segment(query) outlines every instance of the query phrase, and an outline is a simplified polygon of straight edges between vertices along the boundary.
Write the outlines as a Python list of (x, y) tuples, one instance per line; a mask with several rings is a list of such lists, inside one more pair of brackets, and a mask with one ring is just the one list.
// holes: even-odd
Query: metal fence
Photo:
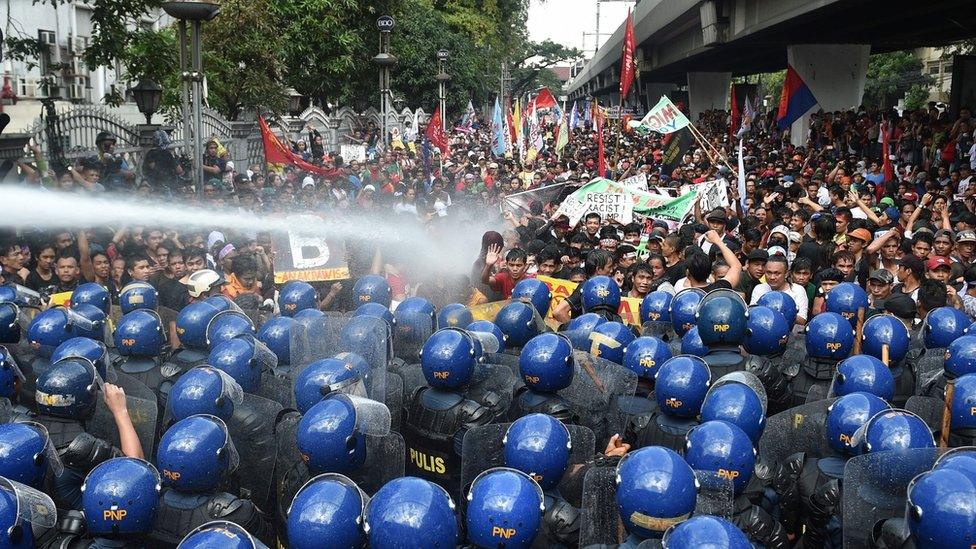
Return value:
[[(140, 170), (145, 153), (154, 146), (151, 133), (160, 127), (172, 130), (171, 135), (176, 152), (183, 152), (185, 121), (178, 121), (175, 126), (150, 126), (133, 123), (123, 119), (104, 107), (92, 105), (75, 105), (59, 111), (57, 130), (67, 160), (72, 161), (95, 154), (97, 134), (107, 130), (117, 136), (116, 153), (125, 155), (130, 165)], [(372, 125), (382, 129), (382, 114), (372, 108), (360, 113), (346, 106), (327, 113), (320, 108), (312, 106), (296, 117), (272, 118), (269, 122), (273, 130), (292, 140), (304, 139), (309, 125), (321, 134), (325, 151), (338, 151), (341, 145), (351, 143), (349, 136)], [(264, 160), (263, 143), (256, 120), (228, 121), (213, 109), (204, 108), (202, 120), (202, 140), (216, 139), (227, 149), (238, 170), (242, 171), (252, 164), (261, 164)], [(44, 120), (40, 118), (24, 132), (30, 134), (45, 155), (51, 154)], [(389, 128), (398, 128), (401, 134), (412, 125), (415, 111), (405, 107), (402, 111), (389, 113)], [(416, 112), (419, 121), (424, 124), (430, 116), (419, 107)]]

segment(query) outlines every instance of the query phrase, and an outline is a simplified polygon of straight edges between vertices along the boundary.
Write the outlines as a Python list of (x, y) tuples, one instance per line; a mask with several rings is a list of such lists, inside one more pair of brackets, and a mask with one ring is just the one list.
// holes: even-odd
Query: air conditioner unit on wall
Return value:
[(88, 42), (88, 38), (79, 36), (71, 36), (70, 39), (71, 51), (73, 55), (80, 56), (85, 52), (83, 51), (87, 48)]

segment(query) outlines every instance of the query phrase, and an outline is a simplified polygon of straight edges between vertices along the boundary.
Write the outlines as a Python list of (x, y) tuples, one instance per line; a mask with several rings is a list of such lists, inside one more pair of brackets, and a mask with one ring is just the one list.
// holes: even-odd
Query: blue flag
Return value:
[(431, 152), (430, 141), (425, 135), (422, 142), (422, 162), (424, 177), (425, 190), (429, 193), (431, 184), (431, 167), (430, 163), (431, 159)]
[(504, 119), (499, 98), (496, 95), (492, 124), (492, 153), (497, 157), (504, 156), (507, 148), (506, 140)]
[(575, 130), (579, 123), (579, 114), (577, 108), (577, 104), (574, 100), (569, 116), (568, 126), (570, 130)]

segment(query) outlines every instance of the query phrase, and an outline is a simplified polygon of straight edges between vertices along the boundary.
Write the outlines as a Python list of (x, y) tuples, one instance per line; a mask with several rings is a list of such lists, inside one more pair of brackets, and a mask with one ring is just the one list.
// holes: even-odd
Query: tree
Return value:
[(872, 55), (869, 62), (863, 102), (867, 106), (881, 108), (889, 107), (911, 88), (916, 85), (929, 85), (931, 80), (927, 75), (923, 74), (921, 61), (913, 55), (912, 51), (900, 51), (887, 53)]
[(562, 62), (579, 59), (582, 55), (581, 51), (575, 48), (569, 48), (548, 39), (541, 42), (527, 42), (514, 60), (516, 68), (512, 70), (513, 83), (512, 88), (513, 97), (519, 95), (525, 91), (539, 87), (539, 75), (544, 71), (551, 73), (548, 69)]

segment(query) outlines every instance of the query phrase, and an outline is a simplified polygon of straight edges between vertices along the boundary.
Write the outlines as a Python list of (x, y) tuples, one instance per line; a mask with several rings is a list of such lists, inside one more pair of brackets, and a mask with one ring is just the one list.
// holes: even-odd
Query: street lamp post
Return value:
[(447, 132), (446, 99), (446, 83), (451, 79), (450, 75), (446, 73), (446, 63), (451, 53), (445, 49), (441, 49), (437, 51), (438, 67), (438, 73), (436, 77), (438, 81), (439, 95), (439, 103), (442, 127), (443, 131)]
[(146, 118), (146, 125), (152, 125), (152, 115), (157, 111), (162, 98), (163, 90), (160, 85), (150, 78), (142, 78), (135, 86), (130, 89), (139, 110)]
[(390, 53), (390, 36), (396, 22), (390, 15), (383, 15), (377, 19), (376, 26), (380, 33), (379, 40), (379, 53), (372, 59), (379, 67), (379, 80), (380, 108), (382, 119), (382, 142), (385, 148), (388, 142), (389, 126), (388, 117), (392, 99), (390, 81), (390, 70), (397, 65), (397, 58)]
[[(171, 0), (163, 3), (163, 10), (169, 15), (179, 21), (180, 57), (180, 69), (183, 86), (182, 92), (185, 150), (191, 150), (187, 121), (192, 107), (192, 154), (194, 170), (194, 182), (198, 195), (202, 195), (203, 182), (202, 158), (203, 154), (202, 133), (203, 75), (202, 58), (202, 22), (213, 19), (219, 13), (220, 7), (216, 0)], [(189, 59), (191, 67), (187, 67), (187, 21), (192, 22), (192, 33)]]

